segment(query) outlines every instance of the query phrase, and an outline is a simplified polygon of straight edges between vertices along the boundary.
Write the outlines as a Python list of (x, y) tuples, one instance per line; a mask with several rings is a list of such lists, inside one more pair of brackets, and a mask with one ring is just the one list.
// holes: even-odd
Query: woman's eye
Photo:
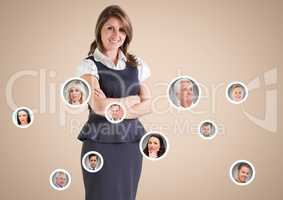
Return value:
[(111, 30), (113, 29), (113, 27), (109, 27), (106, 29)]
[(125, 33), (125, 29), (124, 28), (120, 28), (119, 31)]

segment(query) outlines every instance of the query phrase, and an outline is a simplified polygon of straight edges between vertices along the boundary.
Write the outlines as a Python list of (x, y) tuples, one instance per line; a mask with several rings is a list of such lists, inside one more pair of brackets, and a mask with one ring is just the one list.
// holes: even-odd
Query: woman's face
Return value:
[(119, 49), (123, 44), (126, 38), (126, 35), (122, 22), (118, 19), (114, 17), (110, 17), (105, 23), (102, 27), (101, 32), (101, 38), (104, 50), (105, 51), (114, 51)]
[(18, 114), (18, 118), (20, 122), (20, 125), (27, 125), (28, 123), (28, 113), (24, 111), (19, 111)]
[(80, 89), (77, 87), (71, 87), (69, 91), (70, 99), (72, 104), (76, 104), (80, 103), (81, 97), (82, 99), (82, 94)]
[(148, 147), (149, 153), (157, 153), (159, 151), (160, 147), (160, 142), (158, 138), (153, 136), (151, 138), (150, 136), (148, 143)]
[(241, 101), (243, 97), (244, 93), (242, 88), (241, 87), (238, 87), (234, 88), (232, 92), (232, 96), (234, 101)]
[(245, 183), (249, 175), (249, 168), (245, 166), (241, 167), (241, 168), (238, 173), (238, 182), (243, 183)]

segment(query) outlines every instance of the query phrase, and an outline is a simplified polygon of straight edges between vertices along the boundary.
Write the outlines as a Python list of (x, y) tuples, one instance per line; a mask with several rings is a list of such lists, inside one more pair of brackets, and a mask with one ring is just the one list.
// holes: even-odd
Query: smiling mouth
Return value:
[(119, 40), (109, 40), (110, 43), (115, 44), (119, 43)]

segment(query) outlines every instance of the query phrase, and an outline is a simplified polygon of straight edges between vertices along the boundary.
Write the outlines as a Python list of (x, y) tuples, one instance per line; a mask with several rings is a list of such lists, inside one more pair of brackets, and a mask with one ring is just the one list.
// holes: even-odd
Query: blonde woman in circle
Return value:
[(69, 104), (74, 105), (79, 105), (83, 103), (85, 101), (86, 97), (86, 93), (85, 88), (81, 81), (79, 80), (72, 80), (67, 86), (67, 90), (66, 88), (67, 94), (67, 100)]
[(231, 97), (233, 101), (238, 102), (244, 99), (245, 95), (245, 90), (243, 86), (239, 84), (235, 84), (231, 86), (230, 93), (230, 97)]

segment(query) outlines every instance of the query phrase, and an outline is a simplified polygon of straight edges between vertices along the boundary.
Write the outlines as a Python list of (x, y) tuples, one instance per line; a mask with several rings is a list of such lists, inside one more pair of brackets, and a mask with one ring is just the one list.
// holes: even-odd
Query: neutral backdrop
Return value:
[[(170, 200), (174, 199), (183, 200), (191, 199), (210, 200), (234, 200), (238, 199), (277, 200), (283, 199), (283, 170), (282, 99), (283, 33), (283, 2), (279, 0), (252, 0), (144, 1), (111, 1), (79, 0), (75, 1), (59, 0), (54, 1), (32, 0), (1, 0), (0, 13), (0, 54), (1, 78), (0, 82), (1, 100), (1, 125), (0, 199), (11, 200), (28, 200), (33, 199), (50, 200), (61, 199), (76, 200), (85, 198), (80, 163), (81, 142), (76, 139), (80, 129), (86, 120), (88, 113), (86, 109), (76, 110), (65, 107), (60, 96), (60, 85), (75, 74), (76, 67), (87, 54), (90, 44), (94, 38), (94, 27), (99, 13), (109, 4), (118, 4), (125, 9), (132, 21), (134, 29), (134, 38), (129, 50), (144, 59), (151, 68), (152, 76), (147, 82), (151, 92), (153, 101), (153, 113), (140, 119), (148, 131), (159, 130), (169, 138), (170, 150), (165, 158), (157, 162), (144, 159), (144, 163), (137, 196), (137, 200), (157, 199)], [(191, 111), (178, 111), (169, 104), (166, 94), (168, 83), (179, 75), (189, 75), (201, 84), (202, 96), (199, 104)], [(256, 178), (250, 185), (243, 187), (235, 185), (229, 178), (229, 169), (231, 164), (238, 159), (244, 159), (253, 163), (256, 169)], [(232, 81), (241, 81), (252, 87), (247, 100), (243, 105), (235, 105), (228, 102), (225, 96), (225, 87)], [(35, 121), (28, 129), (20, 129), (13, 124), (11, 116), (13, 111), (18, 106), (26, 106), (34, 110)], [(57, 168), (66, 169), (72, 175), (72, 183), (68, 189), (60, 192), (52, 189), (49, 185), (49, 175)], [(204, 140), (196, 134), (198, 123), (207, 119), (213, 120), (219, 127), (219, 134), (212, 140)]]

